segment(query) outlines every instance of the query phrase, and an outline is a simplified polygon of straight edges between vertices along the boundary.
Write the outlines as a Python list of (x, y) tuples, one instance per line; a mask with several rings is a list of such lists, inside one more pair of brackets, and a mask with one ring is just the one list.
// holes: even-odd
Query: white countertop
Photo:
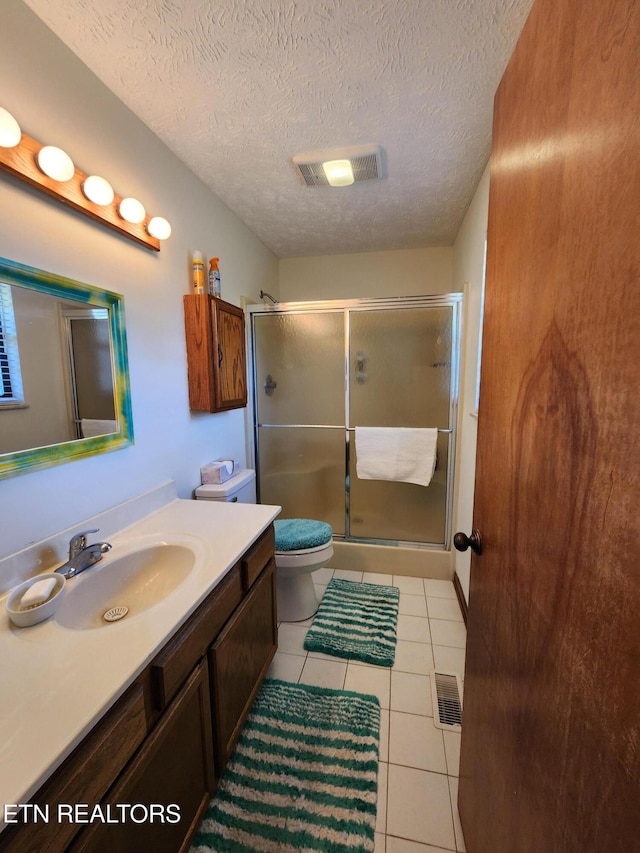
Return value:
[(33, 627), (18, 629), (10, 624), (5, 608), (6, 596), (0, 598), (0, 717), (2, 729), (0, 740), (0, 829), (3, 825), (4, 805), (25, 803), (124, 692), (167, 641), (281, 511), (275, 506), (173, 499), (169, 504), (108, 539), (113, 547), (100, 563), (68, 581), (63, 595), (67, 595), (75, 584), (90, 583), (92, 573), (108, 571), (109, 562), (152, 541), (187, 542), (197, 554), (196, 563), (182, 583), (156, 606), (103, 627), (80, 630), (66, 627), (56, 620), (56, 615)]

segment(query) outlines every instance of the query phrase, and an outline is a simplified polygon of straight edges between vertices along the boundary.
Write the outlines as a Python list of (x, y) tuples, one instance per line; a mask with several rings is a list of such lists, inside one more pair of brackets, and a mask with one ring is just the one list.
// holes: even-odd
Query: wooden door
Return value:
[(485, 316), (474, 521), (483, 538), (483, 554), (472, 561), (459, 797), (459, 806), (468, 853), (615, 853), (640, 849), (640, 209), (640, 4), (635, 0), (537, 0), (496, 95), (490, 193)]

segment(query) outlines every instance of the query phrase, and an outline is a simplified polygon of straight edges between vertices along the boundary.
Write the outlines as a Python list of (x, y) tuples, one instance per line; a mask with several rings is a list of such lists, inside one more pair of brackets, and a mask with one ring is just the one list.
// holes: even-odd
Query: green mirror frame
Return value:
[(0, 454), (0, 479), (124, 448), (133, 444), (133, 425), (124, 311), (124, 299), (121, 295), (0, 257), (0, 282), (23, 287), (66, 300), (74, 300), (81, 304), (108, 309), (113, 363), (114, 405), (118, 431), (107, 435), (71, 440), (66, 442), (8, 453)]

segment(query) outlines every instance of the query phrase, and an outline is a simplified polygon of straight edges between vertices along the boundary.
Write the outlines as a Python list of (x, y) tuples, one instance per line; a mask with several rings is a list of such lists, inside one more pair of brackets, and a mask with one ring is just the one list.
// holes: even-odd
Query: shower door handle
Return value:
[(476, 555), (481, 555), (482, 551), (482, 544), (480, 532), (476, 529), (473, 529), (471, 535), (469, 536), (462, 532), (457, 532), (454, 536), (453, 540), (456, 550), (463, 552), (470, 548)]

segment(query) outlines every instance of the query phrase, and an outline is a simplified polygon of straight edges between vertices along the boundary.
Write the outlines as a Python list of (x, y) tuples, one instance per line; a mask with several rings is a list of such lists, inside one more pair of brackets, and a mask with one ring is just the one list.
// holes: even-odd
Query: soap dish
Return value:
[[(10, 593), (6, 602), (6, 608), (11, 622), (18, 627), (26, 627), (37, 624), (53, 615), (59, 606), (65, 585), (65, 579), (61, 574), (51, 573), (36, 576), (17, 586)], [(48, 579), (55, 579), (55, 585), (47, 600), (27, 608), (21, 607), (21, 601), (23, 596), (30, 587), (39, 582)]]

